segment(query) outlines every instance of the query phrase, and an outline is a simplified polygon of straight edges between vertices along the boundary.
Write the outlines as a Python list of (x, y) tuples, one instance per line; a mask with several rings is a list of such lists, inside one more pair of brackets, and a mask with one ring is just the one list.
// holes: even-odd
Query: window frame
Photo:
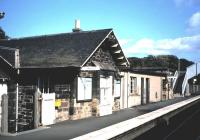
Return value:
[[(92, 81), (93, 81), (91, 77), (78, 77), (77, 80), (77, 99), (76, 97), (77, 102), (84, 102), (91, 101), (92, 99)], [(79, 87), (84, 85), (80, 85), (83, 84), (83, 82), (86, 84), (87, 84), (87, 85), (83, 87)], [(89, 83), (86, 83), (84, 82), (88, 82)], [(80, 95), (83, 94), (85, 95)], [(88, 80), (90, 81), (87, 81)], [(89, 88), (91, 89), (88, 89)], [(87, 95), (88, 94), (90, 95)]]
[(137, 94), (137, 77), (131, 76), (130, 79), (130, 92), (129, 90), (130, 94)]
[[(121, 80), (114, 80), (114, 98), (120, 98), (121, 97)], [(119, 91), (119, 93), (118, 94), (116, 94), (116, 91)], [(118, 86), (120, 86), (118, 87)], [(119, 83), (118, 82), (119, 82)], [(118, 85), (119, 84), (119, 85)], [(118, 90), (117, 90), (118, 89)]]

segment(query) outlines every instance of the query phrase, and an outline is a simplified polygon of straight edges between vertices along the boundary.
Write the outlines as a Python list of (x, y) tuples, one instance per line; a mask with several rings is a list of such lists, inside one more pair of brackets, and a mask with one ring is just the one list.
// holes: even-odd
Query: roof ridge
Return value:
[(0, 45), (0, 49), (11, 50), (17, 50), (17, 48), (8, 47)]
[(31, 39), (35, 38), (48, 37), (61, 35), (65, 35), (66, 33), (66, 35), (71, 34), (77, 34), (84, 33), (95, 32), (109, 30), (110, 31), (114, 29), (110, 28), (106, 28), (108, 29), (104, 29), (92, 30), (85, 31), (75, 32), (69, 32), (63, 33), (65, 32), (61, 33), (49, 34), (40, 35), (30, 36), (25, 37), (13, 38), (8, 39), (8, 41), (11, 40), (16, 40)]

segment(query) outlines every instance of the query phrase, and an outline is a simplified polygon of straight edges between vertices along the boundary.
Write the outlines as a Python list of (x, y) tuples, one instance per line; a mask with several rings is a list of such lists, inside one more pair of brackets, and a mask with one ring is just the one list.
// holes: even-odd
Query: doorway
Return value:
[(150, 79), (148, 78), (146, 78), (146, 103), (149, 103), (150, 95)]
[(113, 82), (112, 76), (106, 77), (101, 76), (100, 79), (100, 108), (99, 106), (100, 116), (102, 116), (112, 114), (112, 100), (113, 102), (112, 97), (112, 80)]

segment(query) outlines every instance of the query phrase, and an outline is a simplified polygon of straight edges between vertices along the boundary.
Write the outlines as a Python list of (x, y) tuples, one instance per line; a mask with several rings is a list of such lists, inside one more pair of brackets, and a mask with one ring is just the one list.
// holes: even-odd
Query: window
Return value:
[(162, 81), (162, 90), (165, 91), (167, 90), (167, 81), (168, 80), (164, 79)]
[(114, 83), (115, 81), (114, 88), (114, 96), (115, 98), (120, 97), (120, 93), (121, 87), (120, 89), (121, 83), (120, 85), (120, 80), (115, 80)]
[(86, 78), (78, 77), (78, 89), (77, 98), (79, 101), (82, 100), (88, 100), (92, 99), (92, 78)]
[(130, 93), (134, 93), (137, 92), (137, 78), (135, 77), (130, 77)]
[(55, 85), (54, 88), (56, 95), (56, 99), (65, 99), (70, 98), (71, 89), (70, 84), (61, 84), (59, 85)]

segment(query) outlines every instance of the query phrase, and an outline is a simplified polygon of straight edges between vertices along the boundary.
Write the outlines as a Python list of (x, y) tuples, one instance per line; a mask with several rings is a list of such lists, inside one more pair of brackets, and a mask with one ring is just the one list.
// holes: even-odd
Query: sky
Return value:
[(71, 32), (74, 27), (74, 23), (75, 19), (79, 19), (81, 23), (81, 29), (85, 31), (90, 30), (94, 30), (112, 28), (116, 36), (119, 41), (124, 52), (127, 57), (144, 57), (150, 55), (175, 55), (180, 58), (185, 58), (195, 62), (200, 61), (200, 0), (0, 0), (0, 11), (5, 13), (5, 17), (0, 22), (0, 26), (10, 38), (17, 38), (29, 36), (63, 33), (64, 32)]

